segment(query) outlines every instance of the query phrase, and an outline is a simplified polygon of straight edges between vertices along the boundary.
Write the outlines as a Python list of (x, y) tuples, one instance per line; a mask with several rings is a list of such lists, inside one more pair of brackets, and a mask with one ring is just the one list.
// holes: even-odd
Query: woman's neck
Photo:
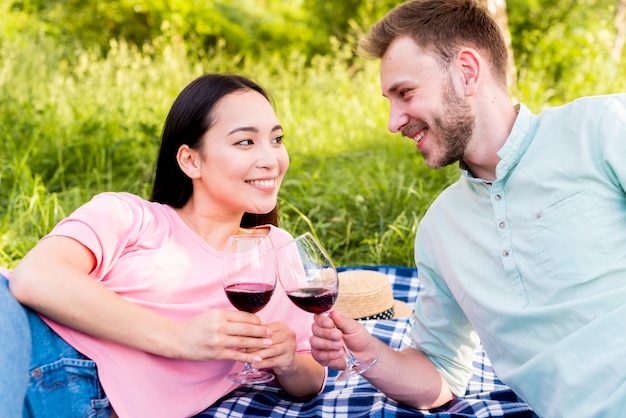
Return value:
[(240, 223), (243, 213), (238, 216), (231, 214), (221, 217), (210, 211), (203, 210), (196, 205), (190, 200), (181, 208), (174, 209), (181, 219), (191, 230), (212, 247), (218, 250), (222, 250), (225, 246), (229, 236), (235, 235), (241, 233)]

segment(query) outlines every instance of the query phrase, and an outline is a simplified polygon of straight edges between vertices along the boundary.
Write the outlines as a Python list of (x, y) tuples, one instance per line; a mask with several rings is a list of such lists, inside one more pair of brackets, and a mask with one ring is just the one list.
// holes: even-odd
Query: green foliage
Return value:
[(271, 92), (285, 131), (292, 164), (280, 196), (283, 225), (295, 233), (312, 229), (332, 252), (339, 265), (386, 263), (411, 264), (413, 236), (419, 219), (441, 183), (449, 182), (444, 171), (433, 173), (425, 169), (411, 142), (392, 136), (385, 131), (387, 106), (378, 93), (377, 62), (364, 62), (357, 68), (347, 62), (352, 56), (351, 47), (336, 44), (333, 56), (319, 56), (306, 65), (308, 58), (294, 50), (288, 60), (273, 60), (270, 52), (265, 60), (252, 60), (223, 53), (198, 61), (190, 60), (184, 44), (166, 44), (158, 52), (141, 50), (124, 42), (113, 42), (106, 57), (85, 51), (76, 56), (75, 65), (71, 65), (52, 37), (32, 33), (28, 42), (15, 34), (13, 39), (6, 37), (0, 52), (4, 58), (0, 75), (0, 123), (4, 128), (0, 148), (0, 264), (11, 267), (57, 222), (95, 194), (107, 190), (123, 190), (148, 196), (153, 162), (162, 123), (174, 97), (190, 80), (207, 71), (230, 71), (235, 60), (239, 71), (257, 80)]
[[(338, 265), (373, 264), (413, 265), (413, 237), (423, 213), (440, 191), (459, 176), (455, 167), (434, 171), (426, 168), (412, 142), (386, 132), (388, 105), (379, 92), (378, 63), (354, 57), (355, 37), (388, 9), (391, 2), (351, 1), (340, 4), (331, 2), (267, 0), (263, 1), (113, 0), (105, 3), (88, 0), (14, 0), (0, 4), (0, 226), (0, 265), (11, 267), (64, 216), (102, 190), (127, 191), (148, 197), (162, 123), (175, 96), (191, 80), (204, 72), (238, 72), (257, 80), (271, 92), (285, 135), (292, 163), (279, 197), (282, 225), (295, 234), (312, 230), (327, 247)], [(623, 58), (616, 63), (608, 57), (613, 35), (611, 23), (613, 10), (608, 0), (577, 2), (558, 3), (554, 0), (508, 0), (509, 16), (519, 76), (516, 92), (533, 109), (565, 102), (581, 95), (626, 91)]]
[(398, 2), (391, 0), (373, 2), (362, 0), (351, 0), (328, 2), (313, 0), (283, 1), (283, 0), (110, 0), (105, 2), (90, 0), (8, 0), (9, 9), (15, 14), (37, 15), (40, 29), (66, 46), (67, 60), (85, 50), (106, 55), (110, 49), (110, 40), (115, 39), (141, 49), (162, 39), (183, 40), (190, 55), (202, 58), (212, 55), (218, 50), (229, 54), (256, 57), (270, 51), (275, 56), (286, 58), (295, 50), (310, 60), (316, 55), (325, 55), (332, 51), (332, 38), (341, 42), (352, 39)]
[(607, 93), (625, 90), (626, 71), (623, 62), (614, 62), (609, 55), (615, 36), (615, 29), (613, 23), (616, 2), (612, 0), (568, 0), (564, 1), (552, 0), (508, 0), (507, 7), (513, 46), (519, 76), (518, 83), (519, 96), (539, 107), (560, 104), (581, 96)]
[(257, 55), (266, 50), (271, 50), (284, 57), (296, 49), (310, 58), (317, 53), (329, 52), (328, 35), (323, 36), (311, 26), (309, 15), (299, 2), (287, 2), (280, 0), (113, 0), (105, 2), (90, 0), (15, 0), (10, 3), (12, 12), (38, 16), (39, 24), (46, 34), (71, 47), (66, 50), (68, 59), (83, 51), (109, 53), (112, 38), (140, 49), (163, 38), (174, 41), (183, 39), (190, 55), (202, 58), (210, 56), (219, 50), (233, 55)]
[(439, 190), (457, 175), (456, 170), (434, 172), (424, 167), (416, 154), (397, 138), (389, 139), (391, 143), (384, 147), (377, 142), (365, 143), (356, 151), (313, 157), (300, 161), (284, 182), (281, 204), (281, 218), (285, 227), (296, 234), (311, 230), (324, 242), (330, 253), (336, 256), (342, 264), (386, 264), (413, 265), (412, 246), (419, 219), (434, 197), (433, 190)]

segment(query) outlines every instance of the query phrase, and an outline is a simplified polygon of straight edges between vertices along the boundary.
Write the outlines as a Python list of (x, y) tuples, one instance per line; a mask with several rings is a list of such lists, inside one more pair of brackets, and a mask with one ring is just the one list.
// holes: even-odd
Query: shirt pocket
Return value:
[(610, 230), (610, 226), (605, 224), (604, 210), (588, 192), (578, 192), (561, 199), (534, 214), (532, 221), (531, 239), (536, 250), (536, 261), (547, 279), (563, 281), (583, 282), (592, 279), (603, 261), (609, 253), (609, 244), (606, 237)]

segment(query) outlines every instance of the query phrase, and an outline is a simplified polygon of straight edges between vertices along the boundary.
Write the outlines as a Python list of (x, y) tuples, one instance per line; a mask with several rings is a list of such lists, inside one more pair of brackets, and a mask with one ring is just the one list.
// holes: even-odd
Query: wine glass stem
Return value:
[[(344, 359), (346, 363), (346, 370), (348, 371), (360, 365), (359, 361), (354, 354), (347, 346), (345, 343), (342, 343), (343, 351), (344, 355)], [(328, 311), (323, 313), (322, 315), (327, 316), (331, 315), (330, 314), (331, 310)]]
[(343, 345), (344, 357), (346, 364), (346, 369), (349, 370), (355, 368), (353, 367), (358, 367), (359, 363), (359, 361), (351, 350), (344, 343)]

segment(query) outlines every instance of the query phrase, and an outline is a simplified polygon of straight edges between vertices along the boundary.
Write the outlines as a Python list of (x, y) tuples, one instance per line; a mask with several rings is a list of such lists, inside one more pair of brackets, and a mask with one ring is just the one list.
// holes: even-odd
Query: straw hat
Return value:
[(391, 319), (409, 317), (412, 313), (413, 309), (405, 302), (394, 300), (391, 285), (386, 275), (380, 272), (371, 270), (348, 270), (339, 273), (339, 293), (334, 309), (342, 312), (355, 319), (363, 320), (372, 319)]

